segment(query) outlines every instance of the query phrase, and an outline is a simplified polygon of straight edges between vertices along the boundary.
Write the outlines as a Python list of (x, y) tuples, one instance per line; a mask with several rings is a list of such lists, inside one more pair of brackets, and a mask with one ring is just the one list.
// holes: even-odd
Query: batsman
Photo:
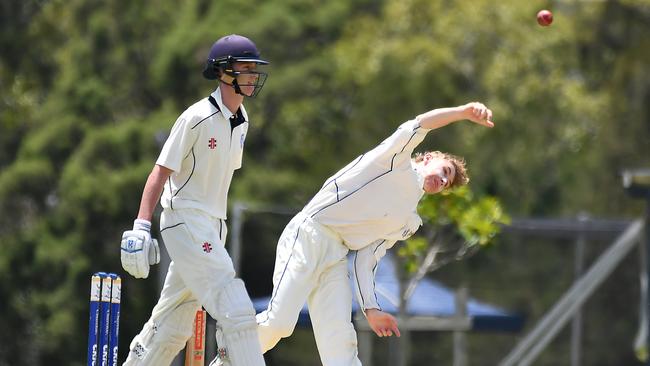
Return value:
[(481, 103), (473, 102), (458, 107), (434, 109), (402, 124), (393, 134), (372, 150), (361, 155), (327, 180), (310, 202), (291, 220), (282, 233), (277, 246), (272, 296), (266, 310), (257, 315), (260, 343), (264, 352), (274, 347), (281, 338), (291, 336), (302, 307), (307, 302), (316, 342), (322, 364), (328, 366), (359, 365), (356, 334), (351, 319), (352, 293), (348, 276), (347, 253), (351, 250), (356, 251), (353, 266), (355, 289), (360, 306), (372, 330), (380, 337), (400, 334), (396, 319), (392, 315), (382, 311), (375, 296), (374, 275), (379, 261), (397, 241), (408, 239), (423, 223), (416, 211), (418, 203), (424, 194), (435, 194), (449, 188), (466, 184), (468, 179), (463, 158), (440, 152), (428, 152), (411, 157), (415, 147), (421, 143), (429, 131), (457, 121), (466, 120), (488, 127), (493, 127), (492, 111)]
[(220, 81), (218, 87), (210, 96), (199, 101), (184, 111), (177, 119), (145, 184), (137, 218), (132, 229), (123, 233), (121, 244), (121, 260), (123, 268), (136, 278), (147, 278), (151, 265), (159, 262), (159, 251), (157, 241), (151, 237), (150, 229), (153, 212), (159, 198), (163, 209), (160, 219), (160, 231), (172, 261), (169, 267), (160, 297), (143, 329), (131, 342), (129, 354), (124, 365), (169, 366), (191, 335), (194, 315), (201, 306), (217, 321), (218, 356), (210, 365), (258, 366), (265, 365), (256, 330), (255, 312), (243, 281), (235, 277), (234, 265), (224, 247), (227, 233), (226, 221), (227, 196), (234, 170), (241, 168), (244, 143), (249, 125), (247, 113), (242, 103), (245, 97), (255, 97), (263, 87), (267, 74), (258, 70), (258, 66), (267, 64), (250, 38), (231, 34), (217, 40), (211, 48), (203, 75), (207, 79)]

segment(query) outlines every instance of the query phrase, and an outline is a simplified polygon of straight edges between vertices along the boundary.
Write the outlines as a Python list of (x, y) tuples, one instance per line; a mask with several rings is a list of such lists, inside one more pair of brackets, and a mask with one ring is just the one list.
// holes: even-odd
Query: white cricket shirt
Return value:
[[(227, 196), (234, 170), (239, 169), (242, 163), (243, 148), (248, 128), (248, 118), (244, 106), (240, 106), (240, 112), (233, 115), (223, 103), (219, 87), (211, 95), (218, 108), (213, 105), (209, 98), (202, 99), (183, 112), (176, 121), (156, 163), (173, 171), (165, 185), (161, 200), (162, 208), (171, 209), (191, 208), (202, 210), (217, 218), (226, 219), (227, 205)], [(231, 129), (231, 119), (239, 118), (239, 124)]]
[(362, 249), (378, 239), (397, 240), (404, 240), (413, 234), (421, 224), (421, 220), (416, 210), (419, 201), (423, 195), (423, 179), (412, 166), (411, 156), (415, 147), (422, 141), (429, 130), (421, 128), (418, 121), (412, 120), (401, 125), (393, 134), (374, 149), (360, 156), (327, 180), (321, 189), (303, 210), (317, 222), (327, 226), (339, 234), (346, 245), (353, 250)]
[(421, 128), (418, 120), (412, 120), (404, 123), (389, 137), (374, 149), (360, 156), (327, 180), (321, 189), (302, 211), (308, 214), (314, 220), (338, 233), (346, 246), (352, 250), (357, 250), (353, 265), (357, 297), (363, 309), (380, 308), (377, 302), (374, 289), (374, 275), (379, 261), (396, 241), (408, 239), (421, 225), (422, 221), (417, 212), (417, 206), (424, 193), (423, 186), (424, 178), (415, 168), (411, 159), (414, 148), (419, 145), (430, 130)]

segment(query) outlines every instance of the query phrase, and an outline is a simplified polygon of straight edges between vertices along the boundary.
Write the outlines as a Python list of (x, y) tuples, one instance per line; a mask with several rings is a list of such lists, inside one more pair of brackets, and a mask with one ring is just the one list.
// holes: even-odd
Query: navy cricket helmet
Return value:
[(242, 94), (240, 87), (245, 85), (238, 84), (236, 76), (244, 74), (256, 74), (257, 78), (255, 84), (250, 84), (255, 86), (255, 90), (251, 96), (257, 95), (261, 89), (266, 79), (267, 74), (259, 71), (245, 71), (239, 72), (234, 70), (233, 65), (236, 62), (252, 62), (261, 65), (266, 65), (270, 63), (260, 57), (260, 53), (254, 43), (249, 39), (243, 36), (234, 34), (223, 37), (216, 41), (212, 46), (206, 62), (205, 68), (203, 72), (203, 76), (208, 79), (215, 80), (219, 79), (219, 70), (223, 73), (235, 78), (232, 85), (237, 93)]

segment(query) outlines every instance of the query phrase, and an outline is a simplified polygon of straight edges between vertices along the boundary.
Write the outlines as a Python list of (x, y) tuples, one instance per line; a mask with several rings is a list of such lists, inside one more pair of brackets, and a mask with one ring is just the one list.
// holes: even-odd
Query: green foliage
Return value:
[[(230, 197), (294, 207), (304, 204), (330, 174), (389, 135), (400, 122), (428, 109), (480, 100), (492, 107), (497, 128), (488, 130), (461, 123), (431, 133), (421, 147), (464, 155), (469, 165), (473, 189), (425, 198), (420, 209), (427, 222), (420, 235), (402, 246), (412, 270), (432, 243), (468, 244), (477, 248), (489, 245), (508, 213), (519, 215), (572, 215), (580, 211), (609, 216), (640, 214), (642, 205), (631, 203), (620, 187), (620, 169), (645, 165), (650, 154), (648, 115), (650, 28), (646, 0), (554, 2), (555, 23), (546, 29), (535, 25), (535, 11), (549, 3), (536, 1), (355, 0), (187, 1), (181, 3), (164, 0), (146, 1), (4, 1), (0, 7), (0, 162), (0, 290), (0, 322), (6, 329), (0, 339), (0, 364), (82, 364), (86, 323), (87, 279), (95, 269), (120, 271), (116, 245), (121, 231), (129, 227), (137, 209), (143, 184), (161, 146), (156, 136), (164, 135), (185, 107), (212, 91), (216, 85), (201, 78), (201, 69), (211, 43), (228, 32), (250, 36), (269, 60), (270, 77), (260, 97), (246, 102), (251, 120), (243, 167), (235, 176)], [(123, 324), (122, 351), (147, 315), (156, 297), (156, 288), (148, 281), (125, 281), (125, 308), (132, 318)], [(540, 253), (540, 266), (554, 266), (553, 255)], [(524, 264), (511, 266), (515, 278), (528, 269)], [(524, 291), (521, 298), (536, 300), (540, 293)], [(267, 279), (268, 273), (254, 273), (249, 277)]]
[(501, 231), (501, 226), (510, 222), (509, 216), (504, 213), (500, 203), (496, 198), (488, 196), (477, 198), (468, 185), (434, 195), (426, 195), (419, 204), (418, 211), (424, 222), (424, 236), (418, 236), (408, 239), (405, 245), (398, 248), (398, 254), (402, 259), (407, 273), (415, 273), (422, 263), (427, 252), (433, 247), (438, 252), (436, 260), (439, 263), (449, 259), (450, 254), (455, 259), (464, 258), (467, 254), (475, 253), (477, 248), (489, 245), (494, 237)]
[(436, 195), (428, 195), (421, 201), (418, 209), (422, 217), (428, 224), (438, 226), (452, 225), (456, 227), (458, 232), (469, 245), (488, 245), (493, 237), (500, 232), (500, 225), (510, 223), (510, 218), (503, 212), (500, 202), (494, 197), (483, 197), (477, 198), (467, 185)]
[[(420, 111), (432, 105), (454, 105), (473, 100), (484, 100), (493, 110), (497, 128), (489, 131), (458, 127), (444, 133), (444, 138), (430, 137), (423, 147), (461, 153), (470, 163), (470, 168), (479, 167), (472, 175), (476, 184), (501, 199), (516, 214), (559, 212), (571, 207), (589, 205), (594, 210), (605, 212), (612, 202), (593, 202), (585, 188), (574, 192), (570, 187), (584, 187), (590, 184), (612, 185), (617, 176), (598, 174), (594, 161), (602, 161), (602, 141), (617, 145), (609, 136), (625, 134), (636, 140), (628, 125), (615, 128), (616, 132), (605, 132), (612, 129), (613, 105), (623, 105), (613, 100), (612, 90), (593, 85), (590, 73), (582, 66), (585, 28), (578, 20), (596, 22), (601, 12), (591, 10), (581, 17), (572, 9), (556, 13), (556, 22), (549, 28), (539, 27), (533, 18), (540, 5), (534, 2), (505, 1), (497, 4), (489, 1), (451, 2), (441, 1), (387, 1), (380, 17), (362, 17), (336, 46), (337, 62), (344, 76), (361, 90), (356, 99), (358, 105), (351, 116), (352, 120), (388, 121), (411, 117), (406, 111)], [(380, 122), (360, 131), (375, 136), (385, 133), (385, 128)], [(356, 140), (363, 141), (363, 136), (355, 135)], [(402, 86), (394, 93), (396, 84)], [(378, 38), (376, 30), (383, 31)]]
[(405, 241), (403, 245), (398, 248), (397, 253), (400, 258), (401, 256), (402, 264), (407, 273), (415, 273), (418, 269), (423, 256), (429, 247), (429, 244), (426, 238), (419, 236), (415, 236)]
[(36, 104), (33, 93), (26, 84), (26, 79), (20, 76), (16, 77), (11, 77), (10, 72), (0, 62), (0, 132), (0, 169), (10, 164), (16, 157), (21, 141), (29, 129), (29, 123), (24, 122), (27, 117), (28, 121)]

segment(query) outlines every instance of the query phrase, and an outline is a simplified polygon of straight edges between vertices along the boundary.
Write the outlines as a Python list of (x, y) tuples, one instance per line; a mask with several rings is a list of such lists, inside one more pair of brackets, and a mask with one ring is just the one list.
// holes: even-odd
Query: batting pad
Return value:
[(261, 366), (265, 365), (258, 339), (254, 308), (243, 283), (242, 279), (234, 279), (221, 289), (218, 296), (217, 303), (218, 313), (216, 317), (217, 323), (217, 329), (216, 333), (218, 350), (218, 360), (213, 361), (213, 365)]
[(169, 316), (162, 320), (160, 324), (148, 322), (140, 334), (134, 338), (131, 344), (130, 351), (127, 359), (123, 366), (150, 366), (169, 365), (184, 346), (187, 340), (191, 336), (192, 330), (193, 319), (199, 304), (195, 301), (190, 301), (182, 304), (173, 310)]

